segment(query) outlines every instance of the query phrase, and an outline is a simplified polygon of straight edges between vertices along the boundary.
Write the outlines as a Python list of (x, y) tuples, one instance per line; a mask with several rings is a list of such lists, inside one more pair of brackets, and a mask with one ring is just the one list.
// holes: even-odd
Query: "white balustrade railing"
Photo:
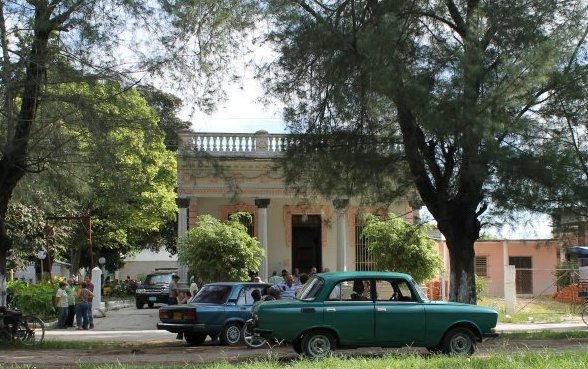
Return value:
[(259, 131), (254, 134), (230, 133), (204, 133), (184, 132), (180, 133), (181, 144), (180, 151), (184, 153), (199, 152), (227, 156), (235, 155), (260, 156), (276, 156), (285, 151), (288, 144), (288, 136), (284, 134), (270, 134), (264, 131)]

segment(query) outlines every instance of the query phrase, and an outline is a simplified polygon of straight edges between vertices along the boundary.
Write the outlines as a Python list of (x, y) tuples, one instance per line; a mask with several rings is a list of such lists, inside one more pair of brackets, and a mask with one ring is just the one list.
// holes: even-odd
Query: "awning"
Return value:
[(588, 246), (570, 246), (566, 248), (566, 254), (569, 255), (575, 255), (579, 258), (588, 258)]

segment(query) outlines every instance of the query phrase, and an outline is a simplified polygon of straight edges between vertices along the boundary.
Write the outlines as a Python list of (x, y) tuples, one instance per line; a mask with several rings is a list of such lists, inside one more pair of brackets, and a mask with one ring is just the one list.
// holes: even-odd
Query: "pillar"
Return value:
[[(176, 203), (178, 207), (178, 238), (183, 236), (187, 233), (188, 229), (188, 215), (190, 200), (189, 198), (176, 198)], [(189, 282), (187, 266), (180, 264), (178, 266), (178, 273), (181, 282), (185, 283)]]
[(334, 199), (333, 204), (337, 212), (337, 271), (346, 271), (347, 263), (346, 255), (347, 249), (347, 224), (346, 220), (347, 210), (349, 199)]
[(94, 267), (91, 271), (91, 280), (94, 287), (94, 292), (93, 290), (94, 296), (92, 302), (92, 310), (100, 309), (102, 300), (101, 292), (102, 282), (102, 270), (98, 267)]
[(267, 227), (268, 217), (267, 209), (271, 199), (265, 198), (263, 199), (255, 199), (255, 204), (258, 208), (258, 235), (261, 247), (264, 251), (264, 257), (263, 257), (259, 273), (259, 275), (263, 281), (267, 281), (269, 276), (268, 273), (268, 237), (267, 233), (268, 225)]

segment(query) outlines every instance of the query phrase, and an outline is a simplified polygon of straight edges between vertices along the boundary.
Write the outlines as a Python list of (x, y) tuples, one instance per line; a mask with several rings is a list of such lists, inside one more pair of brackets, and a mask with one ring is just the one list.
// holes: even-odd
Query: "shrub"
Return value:
[(34, 315), (45, 320), (56, 318), (57, 312), (54, 302), (54, 298), (59, 287), (59, 281), (56, 279), (36, 284), (30, 284), (20, 281), (9, 281), (7, 285), (7, 300), (8, 304), (21, 310), (26, 315)]

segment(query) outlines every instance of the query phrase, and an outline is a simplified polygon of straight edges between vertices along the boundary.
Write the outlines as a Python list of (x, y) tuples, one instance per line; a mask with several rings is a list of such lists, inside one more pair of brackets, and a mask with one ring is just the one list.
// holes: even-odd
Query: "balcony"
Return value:
[(178, 153), (181, 156), (193, 156), (201, 154), (217, 157), (238, 158), (275, 158), (283, 155), (288, 144), (288, 135), (284, 134), (270, 134), (265, 131), (259, 131), (253, 134), (243, 133), (198, 133), (190, 131), (185, 131), (179, 133), (180, 143)]

